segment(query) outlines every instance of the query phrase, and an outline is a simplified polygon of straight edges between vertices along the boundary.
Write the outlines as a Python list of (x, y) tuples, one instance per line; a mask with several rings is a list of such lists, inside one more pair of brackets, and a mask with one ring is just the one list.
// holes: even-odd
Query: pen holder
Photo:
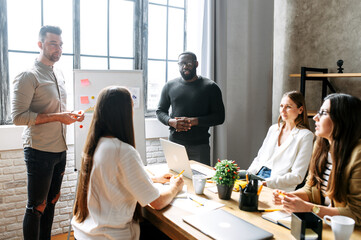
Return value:
[(240, 197), (239, 202), (239, 209), (246, 211), (252, 212), (253, 211), (258, 211), (258, 196), (257, 192), (258, 188), (258, 181), (256, 180), (257, 181), (253, 181), (252, 188), (250, 189), (248, 189), (248, 185), (243, 189), (241, 189)]

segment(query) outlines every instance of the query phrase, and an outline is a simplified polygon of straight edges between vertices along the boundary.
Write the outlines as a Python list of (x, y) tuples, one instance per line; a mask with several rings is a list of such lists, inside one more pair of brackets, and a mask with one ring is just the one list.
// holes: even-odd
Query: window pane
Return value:
[(169, 23), (168, 30), (169, 28), (168, 39), (168, 58), (173, 60), (177, 60), (179, 54), (183, 52), (184, 28), (184, 11), (180, 9), (170, 8), (169, 9)]
[(133, 70), (133, 60), (127, 59), (117, 59), (111, 58), (110, 61), (110, 69), (113, 70)]
[(148, 110), (155, 110), (157, 107), (162, 89), (165, 83), (165, 62), (161, 61), (148, 61)]
[(63, 72), (65, 80), (65, 84), (67, 93), (67, 110), (73, 110), (74, 106), (73, 97), (73, 56), (67, 56), (63, 55), (59, 61), (55, 64), (55, 67), (59, 69)]
[(163, 4), (166, 5), (167, 4), (167, 0), (149, 0), (149, 3)]
[(63, 53), (73, 53), (73, 31), (72, 22), (73, 18), (72, 9), (72, 0), (44, 0), (44, 25), (52, 25), (59, 26), (62, 30), (62, 39), (64, 43), (63, 46)]
[(167, 79), (168, 81), (179, 77), (181, 76), (179, 70), (179, 68), (177, 62), (168, 62), (168, 79)]
[(37, 58), (38, 54), (18, 53), (14, 53), (10, 52), (8, 53), (9, 61), (9, 72), (10, 92), (10, 97), (12, 100), (13, 96), (13, 82), (16, 76), (22, 72), (30, 68), (34, 65), (35, 59)]
[(81, 33), (80, 31), (81, 45), (81, 54), (98, 55), (107, 56), (107, 1), (89, 0), (80, 0), (80, 25)]
[(91, 57), (82, 57), (80, 58), (81, 64), (81, 69), (92, 70), (106, 70), (108, 69), (107, 64), (107, 58)]
[(172, 6), (180, 7), (184, 7), (184, 0), (169, 0), (169, 5)]
[(166, 57), (166, 7), (151, 5), (149, 5), (148, 28), (148, 57), (158, 59), (165, 59)]
[(110, 18), (109, 29), (109, 41), (110, 55), (112, 56), (133, 57), (133, 41), (134, 37), (133, 34), (134, 30), (133, 26), (134, 4), (133, 2), (128, 1), (110, 0), (110, 13), (109, 20)]
[(40, 51), (37, 44), (38, 40), (38, 35), (41, 25), (41, 0), (11, 0), (7, 1), (8, 31), (8, 48), (13, 50)]

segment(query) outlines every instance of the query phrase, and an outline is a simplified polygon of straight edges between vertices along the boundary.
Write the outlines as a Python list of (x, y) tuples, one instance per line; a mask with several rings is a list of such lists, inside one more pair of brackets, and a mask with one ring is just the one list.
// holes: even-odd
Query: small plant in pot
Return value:
[(239, 168), (235, 162), (236, 161), (230, 160), (219, 160), (218, 158), (218, 161), (215, 166), (214, 168), (216, 171), (215, 175), (213, 176), (212, 180), (216, 182), (218, 191), (218, 194), (220, 199), (229, 200), (231, 196), (233, 188), (235, 181), (239, 178), (237, 170), (239, 169)]

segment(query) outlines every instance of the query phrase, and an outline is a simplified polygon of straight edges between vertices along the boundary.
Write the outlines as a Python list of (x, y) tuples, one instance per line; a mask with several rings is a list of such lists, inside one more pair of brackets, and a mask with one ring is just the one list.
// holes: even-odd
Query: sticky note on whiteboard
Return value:
[(89, 104), (89, 100), (88, 96), (81, 96), (80, 99), (81, 104)]
[(90, 83), (88, 79), (83, 79), (79, 80), (81, 81), (81, 83), (82, 86), (86, 86), (90, 85)]

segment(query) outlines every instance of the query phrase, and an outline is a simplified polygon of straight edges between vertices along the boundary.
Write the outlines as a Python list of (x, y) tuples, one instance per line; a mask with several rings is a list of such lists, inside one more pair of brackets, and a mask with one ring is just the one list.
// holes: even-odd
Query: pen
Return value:
[(189, 198), (189, 199), (195, 202), (201, 206), (203, 206), (205, 205), (201, 203), (190, 197)]
[(154, 173), (153, 173), (147, 168), (146, 170), (153, 176), (155, 176)]
[(185, 170), (182, 170), (175, 178), (179, 177)]
[(258, 212), (270, 212), (279, 211), (282, 209), (265, 209), (261, 210), (258, 210)]
[(280, 195), (284, 197), (286, 196), (284, 194), (280, 192), (281, 193), (277, 193)]
[(263, 186), (262, 184), (258, 190), (257, 195), (259, 195), (263, 187)]

